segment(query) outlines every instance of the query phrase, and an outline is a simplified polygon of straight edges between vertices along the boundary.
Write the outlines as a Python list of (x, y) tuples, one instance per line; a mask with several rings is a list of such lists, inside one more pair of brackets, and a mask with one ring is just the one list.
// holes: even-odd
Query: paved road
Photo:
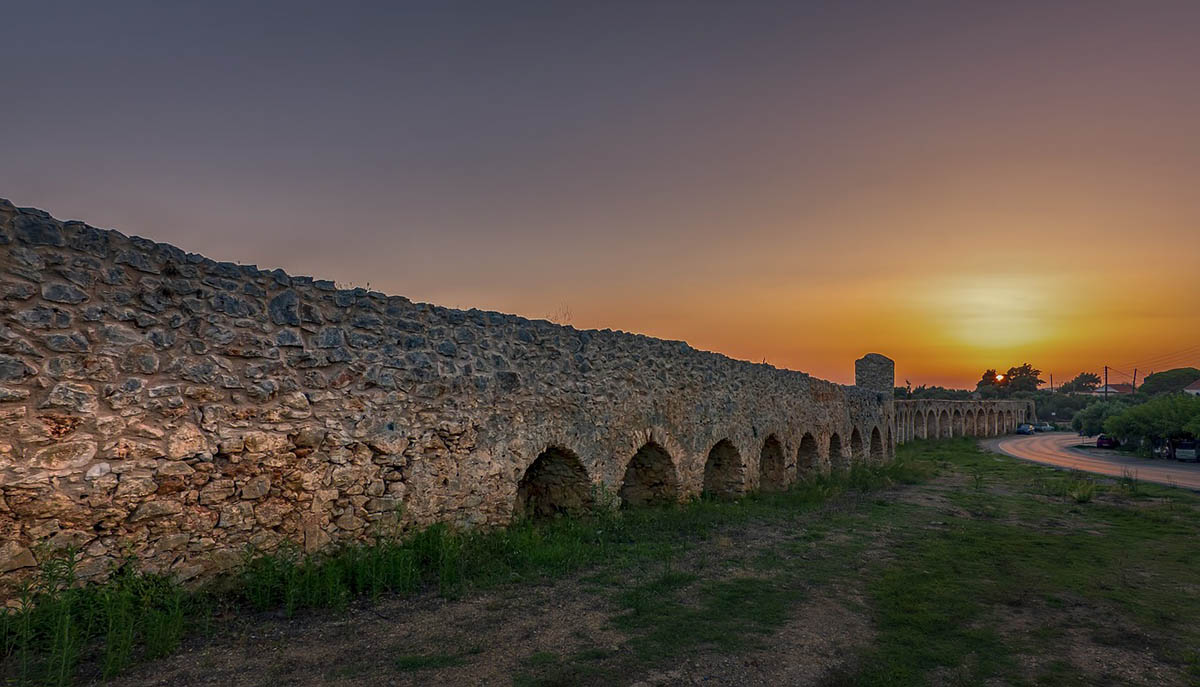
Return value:
[(1082, 441), (1076, 433), (1046, 433), (1029, 436), (1006, 436), (984, 442), (991, 450), (1029, 461), (1121, 478), (1128, 469), (1138, 480), (1182, 487), (1200, 491), (1200, 464), (1179, 462), (1160, 459), (1146, 459), (1128, 456), (1107, 450), (1073, 448)]

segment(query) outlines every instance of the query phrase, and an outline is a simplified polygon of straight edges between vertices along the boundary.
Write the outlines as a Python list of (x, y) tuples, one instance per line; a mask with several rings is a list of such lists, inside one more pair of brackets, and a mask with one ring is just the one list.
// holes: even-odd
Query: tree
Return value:
[(1200, 369), (1189, 367), (1177, 368), (1149, 375), (1145, 379), (1138, 390), (1149, 395), (1154, 395), (1178, 392), (1200, 378)]
[(1003, 380), (1012, 391), (1036, 391), (1040, 385), (1046, 382), (1040, 378), (1041, 371), (1034, 368), (1028, 362), (1019, 367), (1013, 367), (1009, 369), (1004, 380)]
[(1104, 431), (1104, 423), (1108, 418), (1119, 414), (1129, 408), (1129, 403), (1121, 399), (1108, 400), (1110, 401), (1096, 400), (1076, 413), (1072, 421), (1072, 428), (1088, 436), (1100, 434)]
[(981, 391), (987, 387), (997, 387), (1002, 385), (1005, 383), (1003, 379), (998, 379), (997, 369), (988, 369), (983, 374), (980, 381), (976, 384), (976, 390)]
[(1095, 390), (1101, 385), (1101, 378), (1098, 374), (1085, 372), (1082, 372), (1073, 379), (1061, 385), (1060, 391), (1064, 393), (1087, 393)]
[(1172, 441), (1194, 437), (1192, 430), (1200, 419), (1200, 397), (1183, 394), (1171, 394), (1161, 396), (1108, 417), (1103, 424), (1106, 432), (1125, 439), (1138, 438), (1154, 441), (1163, 440)]

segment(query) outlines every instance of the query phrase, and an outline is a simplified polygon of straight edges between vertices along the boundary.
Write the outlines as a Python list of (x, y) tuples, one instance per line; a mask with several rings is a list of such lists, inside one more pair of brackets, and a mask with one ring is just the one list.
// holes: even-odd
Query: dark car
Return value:
[(1016, 434), (1027, 435), (1032, 435), (1035, 433), (1035, 429), (1033, 425), (1026, 423), (1024, 423), (1019, 425), (1016, 429)]
[(1040, 432), (1046, 432), (1055, 431), (1055, 426), (1047, 422), (1042, 422), (1034, 425), (1035, 431)]
[(1114, 437), (1102, 434), (1097, 437), (1096, 444), (1097, 448), (1119, 448), (1119, 441)]
[(1173, 456), (1176, 460), (1187, 461), (1200, 462), (1200, 441), (1194, 440), (1181, 440), (1175, 442), (1173, 448)]

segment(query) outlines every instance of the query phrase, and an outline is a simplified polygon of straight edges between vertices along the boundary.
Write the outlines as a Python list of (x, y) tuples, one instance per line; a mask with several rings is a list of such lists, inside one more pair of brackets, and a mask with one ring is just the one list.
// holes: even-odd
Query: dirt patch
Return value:
[(670, 670), (654, 672), (634, 684), (648, 687), (652, 685), (817, 685), (830, 671), (848, 665), (860, 649), (870, 644), (875, 632), (864, 613), (853, 597), (837, 600), (826, 598), (813, 599), (798, 606), (788, 624), (769, 638), (764, 648), (736, 656), (720, 655), (702, 655)]
[(1082, 599), (1074, 599), (1064, 608), (1053, 608), (1039, 602), (1023, 608), (995, 607), (988, 623), (1010, 641), (1032, 644), (1029, 652), (1019, 656), (1026, 679), (1033, 680), (1055, 662), (1064, 662), (1070, 665), (1072, 671), (1087, 677), (1090, 684), (1172, 685), (1187, 685), (1189, 681), (1180, 669), (1163, 661), (1155, 649), (1162, 646), (1161, 640), (1151, 636), (1131, 623), (1126, 623), (1114, 609)]
[[(389, 601), (343, 613), (285, 619), (259, 619), (215, 640), (190, 646), (174, 656), (139, 668), (109, 685), (419, 685), (442, 684), (508, 685), (523, 659), (538, 652), (567, 653), (596, 646), (618, 650), (625, 639), (609, 625), (611, 611), (600, 597), (580, 591), (575, 583), (565, 582), (553, 585), (528, 586), (451, 602), (431, 596), (409, 601)], [(432, 668), (413, 667), (415, 657), (429, 658)], [(439, 658), (451, 665), (436, 665)]]

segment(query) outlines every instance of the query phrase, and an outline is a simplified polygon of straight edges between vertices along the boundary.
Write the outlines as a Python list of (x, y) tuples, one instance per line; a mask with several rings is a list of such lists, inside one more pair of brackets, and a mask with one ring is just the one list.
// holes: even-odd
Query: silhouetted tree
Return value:
[(1040, 378), (1041, 371), (1034, 368), (1028, 362), (1019, 367), (1013, 367), (1008, 370), (1004, 382), (1011, 391), (1036, 391), (1040, 385), (1046, 382)]
[(1200, 369), (1189, 367), (1173, 369), (1148, 375), (1140, 386), (1139, 391), (1151, 395), (1178, 392), (1200, 378)]
[(1004, 381), (997, 378), (997, 369), (988, 369), (983, 374), (976, 386), (976, 390), (981, 391), (987, 387), (997, 387), (1003, 385)]
[(1059, 390), (1064, 393), (1085, 393), (1093, 391), (1099, 387), (1101, 383), (1101, 377), (1094, 373), (1082, 372), (1073, 379), (1061, 385)]

